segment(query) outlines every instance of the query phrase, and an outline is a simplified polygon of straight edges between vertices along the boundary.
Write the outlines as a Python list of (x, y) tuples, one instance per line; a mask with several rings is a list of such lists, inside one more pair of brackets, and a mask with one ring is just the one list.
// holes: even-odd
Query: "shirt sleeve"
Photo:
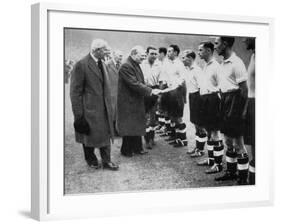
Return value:
[(215, 83), (216, 87), (219, 87), (220, 86), (221, 78), (221, 70), (219, 64), (216, 69), (214, 79), (215, 77)]
[(178, 61), (178, 66), (177, 64), (179, 75), (178, 84), (180, 85), (184, 84), (186, 79), (188, 75), (188, 72), (184, 65), (181, 61)]
[(168, 79), (168, 75), (166, 71), (166, 67), (165, 69), (166, 65), (164, 64), (163, 64), (160, 69), (159, 76), (159, 82), (161, 82), (166, 83)]
[(239, 60), (239, 62), (238, 60), (235, 67), (234, 65), (234, 73), (236, 80), (236, 81), (238, 84), (242, 82), (247, 81), (247, 78), (248, 76), (246, 68), (243, 62), (241, 61), (243, 60)]
[(200, 85), (200, 79), (202, 79), (203, 72), (201, 68), (199, 68), (195, 70), (194, 73), (193, 77), (192, 77), (198, 85), (199, 87)]

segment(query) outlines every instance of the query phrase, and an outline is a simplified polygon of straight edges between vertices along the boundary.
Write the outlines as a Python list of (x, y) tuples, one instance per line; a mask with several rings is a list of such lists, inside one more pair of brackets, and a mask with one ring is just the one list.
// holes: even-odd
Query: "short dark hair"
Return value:
[(248, 38), (245, 38), (244, 42), (246, 42), (247, 46), (247, 50), (255, 50), (255, 38), (251, 37), (246, 37)]
[(159, 53), (164, 53), (165, 57), (167, 53), (167, 48), (163, 47), (160, 47), (159, 49)]
[(226, 36), (221, 36), (220, 38), (222, 42), (226, 42), (229, 48), (230, 46), (230, 49), (233, 45), (235, 41), (235, 38), (234, 37)]
[(191, 57), (194, 61), (196, 57), (196, 53), (192, 50), (185, 50), (184, 53), (186, 57)]
[(212, 42), (208, 41), (203, 41), (205, 42), (201, 42), (200, 45), (204, 45), (203, 46), (206, 50), (207, 48), (211, 50), (212, 54), (214, 51), (214, 44)]
[(146, 52), (146, 53), (150, 53), (148, 52), (152, 49), (153, 50), (158, 50), (154, 47), (151, 46), (147, 47)]
[(174, 52), (178, 52), (177, 53), (178, 56), (180, 52), (180, 47), (179, 49), (178, 45), (170, 45), (169, 47), (173, 48)]

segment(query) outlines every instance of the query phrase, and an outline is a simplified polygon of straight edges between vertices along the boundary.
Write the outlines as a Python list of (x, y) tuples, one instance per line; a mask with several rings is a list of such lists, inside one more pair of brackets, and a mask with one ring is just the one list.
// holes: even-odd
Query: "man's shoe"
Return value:
[(150, 142), (146, 143), (146, 149), (152, 150), (152, 142), (148, 141)]
[(247, 179), (243, 178), (238, 178), (237, 180), (237, 184), (240, 185), (248, 185)]
[(188, 143), (187, 140), (185, 141), (180, 140), (176, 142), (178, 143), (173, 146), (176, 148), (178, 148), (187, 146)]
[(103, 169), (108, 169), (114, 171), (118, 170), (119, 168), (119, 166), (111, 162), (107, 162), (109, 163), (103, 163)]
[(193, 154), (197, 149), (198, 148), (194, 148), (192, 149), (187, 151), (186, 154)]
[(134, 153), (136, 154), (143, 155), (148, 153), (148, 151), (142, 150)]
[[(151, 150), (152, 150), (152, 146), (148, 145), (147, 144), (146, 149)], [(139, 154), (141, 154), (140, 152)]]
[(170, 137), (164, 140), (168, 142), (169, 142), (177, 140), (176, 139), (176, 137), (172, 136), (168, 136)]
[(155, 128), (156, 131), (160, 130), (162, 127), (161, 125), (157, 125)]
[(159, 135), (161, 137), (166, 137), (170, 136), (171, 132), (172, 131), (165, 131), (164, 133)]
[(211, 168), (205, 171), (206, 174), (212, 174), (217, 173), (222, 171), (222, 165), (214, 164)]
[(216, 176), (215, 181), (230, 181), (230, 180), (232, 181), (237, 179), (237, 175), (235, 173), (231, 173), (226, 171), (224, 175), (219, 177), (217, 177)]
[(156, 133), (159, 134), (163, 134), (165, 131), (165, 127), (163, 125), (160, 129), (156, 130)]
[(200, 166), (209, 166), (209, 159), (207, 158), (205, 159), (204, 159), (200, 161), (197, 162), (197, 165)]
[(126, 157), (133, 157), (133, 153), (122, 153), (121, 151), (121, 155), (125, 156)]
[(170, 145), (176, 145), (177, 144), (177, 140), (174, 140), (174, 141), (167, 143)]
[(97, 163), (99, 162), (87, 161), (86, 161), (88, 165), (90, 168), (99, 169), (100, 167), (101, 166)]
[(202, 157), (204, 155), (204, 151), (197, 149), (194, 150), (196, 151), (189, 156), (192, 158)]

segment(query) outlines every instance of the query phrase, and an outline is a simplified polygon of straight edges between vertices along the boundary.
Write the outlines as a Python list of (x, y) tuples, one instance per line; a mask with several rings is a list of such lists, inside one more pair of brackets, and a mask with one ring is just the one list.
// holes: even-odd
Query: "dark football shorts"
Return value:
[(198, 90), (197, 92), (191, 93), (189, 93), (189, 102), (190, 116), (190, 120), (193, 124), (198, 125), (199, 123), (199, 117), (200, 101), (200, 95)]
[(221, 105), (221, 100), (220, 96), (218, 92), (214, 92), (216, 93), (204, 94), (206, 95), (201, 95), (200, 100), (200, 106), (199, 113), (200, 125), (207, 129), (209, 131), (216, 130), (220, 130), (221, 122), (221, 115), (220, 111)]
[(245, 108), (247, 99), (241, 95), (241, 94), (240, 90), (236, 90), (236, 91), (224, 93), (222, 94), (221, 113), (222, 123), (221, 130), (226, 136), (231, 137), (236, 137), (243, 136), (245, 129)]

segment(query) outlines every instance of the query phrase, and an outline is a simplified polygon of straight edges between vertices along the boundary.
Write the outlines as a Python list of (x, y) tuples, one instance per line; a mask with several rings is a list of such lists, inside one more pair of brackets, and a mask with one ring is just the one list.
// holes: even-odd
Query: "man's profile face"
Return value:
[(107, 56), (110, 55), (110, 51), (109, 47), (105, 46), (100, 48), (99, 48), (93, 51), (94, 56), (98, 59), (104, 59), (106, 55)]
[(114, 59), (116, 63), (121, 63), (123, 58), (123, 54), (121, 53), (115, 53), (114, 56), (115, 56)]
[(146, 54), (144, 50), (140, 50), (136, 53), (135, 57), (135, 61), (139, 64), (141, 64), (144, 59), (145, 61), (146, 55)]
[(157, 55), (157, 50), (154, 49), (150, 49), (147, 55), (147, 58), (150, 63), (154, 63), (155, 59), (156, 61)]
[(243, 41), (245, 43), (247, 51), (248, 50), (254, 50), (255, 48), (255, 39), (253, 38), (244, 38)]
[(214, 47), (218, 55), (223, 55), (225, 52), (225, 46), (222, 41), (220, 37), (216, 37), (214, 44)]
[(158, 59), (161, 61), (165, 58), (165, 54), (162, 52), (158, 54)]
[(183, 54), (181, 58), (182, 61), (184, 65), (190, 67), (192, 65), (193, 59), (192, 58), (187, 56), (184, 54)]
[(207, 50), (203, 45), (202, 43), (200, 46), (199, 44), (198, 50), (198, 54), (200, 58), (200, 59), (207, 60), (208, 56), (209, 55)]
[(170, 60), (174, 60), (174, 59), (176, 55), (176, 54), (173, 48), (171, 47), (169, 47), (167, 52), (167, 56)]

